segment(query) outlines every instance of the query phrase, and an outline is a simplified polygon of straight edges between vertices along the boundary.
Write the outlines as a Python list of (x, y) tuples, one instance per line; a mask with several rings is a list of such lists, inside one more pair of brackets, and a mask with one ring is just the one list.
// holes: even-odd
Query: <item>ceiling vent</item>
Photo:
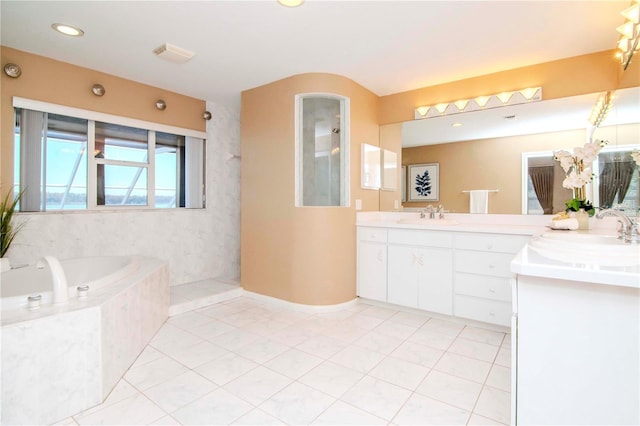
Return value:
[(153, 50), (156, 55), (170, 62), (177, 63), (184, 63), (191, 59), (195, 54), (195, 53), (171, 44), (166, 43)]

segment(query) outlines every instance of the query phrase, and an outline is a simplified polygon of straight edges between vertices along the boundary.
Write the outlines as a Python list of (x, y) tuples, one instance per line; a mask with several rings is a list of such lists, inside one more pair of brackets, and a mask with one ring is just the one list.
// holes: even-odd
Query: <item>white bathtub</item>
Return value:
[[(89, 286), (89, 293), (94, 292), (110, 284), (114, 283), (135, 272), (139, 266), (137, 258), (128, 256), (106, 256), (102, 257), (91, 257), (62, 260), (60, 262), (64, 270), (69, 289), (69, 299), (77, 297), (77, 286)], [(41, 295), (41, 305), (50, 304), (52, 299), (52, 276), (48, 267), (38, 269), (34, 264), (4, 272), (0, 275), (0, 283), (1, 305), (2, 311), (27, 308), (27, 297)]]
[[(157, 259), (138, 256), (126, 257), (101, 257), (66, 260), (61, 262), (70, 287), (69, 300), (64, 304), (51, 304), (51, 279), (49, 269), (38, 269), (32, 266), (12, 270), (2, 274), (0, 284), (2, 291), (0, 375), (1, 379), (0, 424), (51, 424), (101, 403), (138, 356), (167, 318), (170, 298), (168, 264)], [(39, 309), (30, 310), (25, 307), (27, 296), (42, 294), (42, 304)], [(75, 289), (79, 285), (90, 286), (87, 297), (77, 298)]]

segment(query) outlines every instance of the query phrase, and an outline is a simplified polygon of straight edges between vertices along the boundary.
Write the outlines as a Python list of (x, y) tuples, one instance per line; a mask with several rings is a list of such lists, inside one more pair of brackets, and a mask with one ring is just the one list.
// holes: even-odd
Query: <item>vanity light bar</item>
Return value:
[(447, 103), (439, 103), (435, 105), (427, 106), (420, 106), (415, 109), (415, 118), (416, 120), (479, 110), (533, 102), (542, 100), (542, 87), (534, 87), (496, 94), (481, 96), (471, 99), (458, 100)]
[(601, 122), (605, 119), (608, 113), (611, 108), (613, 96), (613, 92), (609, 91), (600, 95), (596, 101), (592, 109), (589, 119), (590, 124), (595, 127), (599, 126)]
[(639, 49), (640, 31), (640, 0), (633, 0), (632, 5), (621, 12), (621, 15), (625, 18), (625, 22), (616, 29), (621, 35), (621, 36), (617, 44), (618, 51), (617, 56), (619, 57), (624, 70), (627, 68), (634, 53)]

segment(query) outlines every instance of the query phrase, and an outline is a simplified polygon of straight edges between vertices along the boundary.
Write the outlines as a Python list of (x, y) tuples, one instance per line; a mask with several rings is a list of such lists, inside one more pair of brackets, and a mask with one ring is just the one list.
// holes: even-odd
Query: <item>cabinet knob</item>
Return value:
[(488, 265), (489, 269), (495, 269), (495, 265), (491, 264)]
[(489, 314), (492, 318), (493, 316), (494, 318), (495, 314), (494, 312), (490, 312)]
[(493, 248), (493, 244), (488, 244), (487, 247), (487, 249), (491, 250)]
[(490, 288), (489, 291), (491, 293), (495, 293), (495, 289), (494, 288)]
[(380, 263), (381, 262), (385, 259), (383, 259), (383, 255), (382, 250), (379, 250), (377, 254), (377, 259)]

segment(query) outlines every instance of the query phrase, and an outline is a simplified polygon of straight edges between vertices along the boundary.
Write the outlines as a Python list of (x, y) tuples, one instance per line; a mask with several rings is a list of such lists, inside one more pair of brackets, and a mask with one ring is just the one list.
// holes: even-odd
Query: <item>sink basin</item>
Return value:
[(586, 233), (581, 233), (570, 231), (557, 231), (555, 232), (548, 232), (532, 239), (529, 245), (532, 249), (544, 257), (555, 260), (572, 263), (597, 264), (604, 266), (629, 266), (640, 265), (640, 245), (625, 243), (614, 235)]
[(417, 225), (434, 226), (446, 226), (457, 225), (458, 223), (457, 221), (449, 219), (439, 219), (421, 218), (415, 219), (402, 219), (398, 221), (398, 223), (405, 224)]

